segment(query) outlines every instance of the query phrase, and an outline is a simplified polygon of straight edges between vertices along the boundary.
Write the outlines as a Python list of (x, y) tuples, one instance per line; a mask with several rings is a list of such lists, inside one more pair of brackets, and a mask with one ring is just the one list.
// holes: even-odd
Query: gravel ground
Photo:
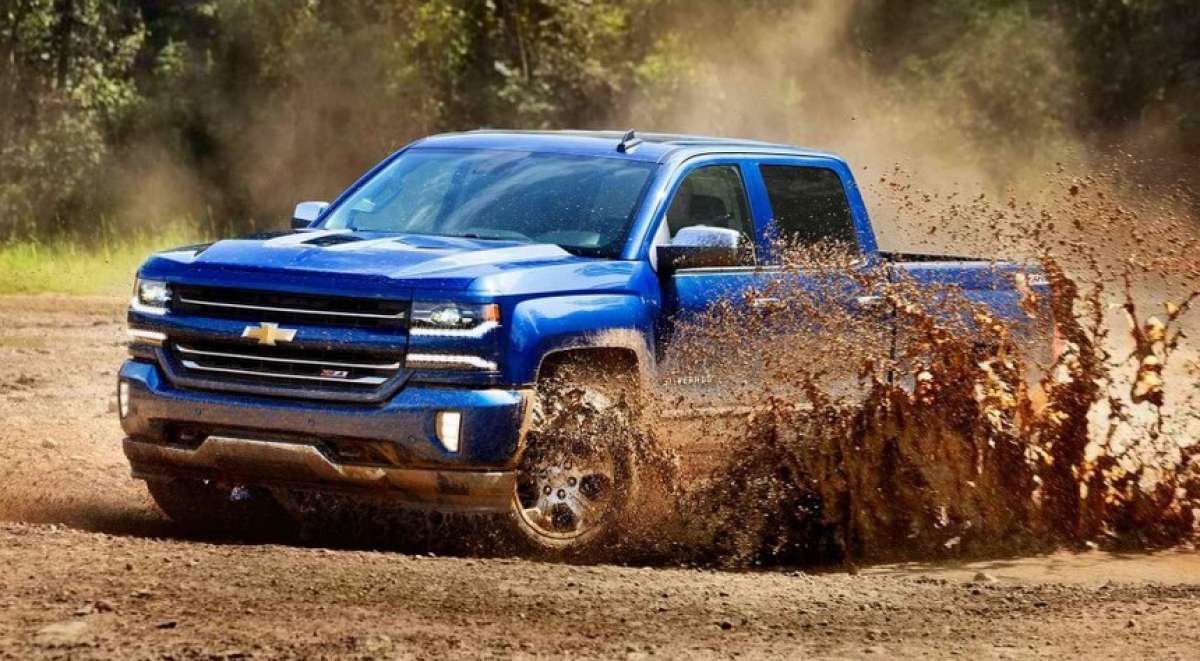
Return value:
[(779, 570), (735, 573), (682, 568), (555, 565), (516, 559), (432, 556), (190, 539), (159, 514), (123, 462), (113, 391), (124, 342), (122, 302), (118, 300), (52, 297), (0, 297), (0, 601), (0, 658), (349, 658), (528, 657), (916, 657), (937, 658), (1120, 657), (1195, 658), (1200, 641), (1200, 556), (1188, 549), (1153, 555), (1064, 554), (957, 565), (895, 565), (864, 568), (856, 572)]

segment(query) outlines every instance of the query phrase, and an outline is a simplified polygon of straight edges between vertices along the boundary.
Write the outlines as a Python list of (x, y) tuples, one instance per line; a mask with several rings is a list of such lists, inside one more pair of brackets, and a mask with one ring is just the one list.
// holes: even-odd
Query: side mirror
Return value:
[(324, 210), (330, 205), (326, 202), (308, 201), (297, 204), (294, 210), (290, 226), (294, 229), (302, 229), (310, 227), (319, 217)]
[(737, 230), (705, 226), (694, 226), (681, 229), (669, 245), (657, 247), (658, 268), (661, 273), (668, 274), (682, 269), (734, 267), (741, 265), (744, 250), (743, 237)]

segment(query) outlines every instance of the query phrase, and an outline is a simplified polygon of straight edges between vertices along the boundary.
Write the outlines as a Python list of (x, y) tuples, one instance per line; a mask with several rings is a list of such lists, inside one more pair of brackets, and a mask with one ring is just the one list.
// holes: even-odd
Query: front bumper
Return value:
[[(128, 360), (121, 369), (120, 380), (128, 385), (127, 412), (120, 421), (128, 437), (123, 446), (136, 478), (191, 477), (239, 484), (288, 486), (313, 490), (365, 493), (443, 510), (503, 511), (508, 507), (527, 420), (529, 392), (521, 390), (407, 387), (386, 403), (370, 406), (261, 397), (177, 388), (170, 384), (155, 364)], [(435, 421), (436, 411), (462, 412), (460, 451), (448, 452), (437, 439)]]

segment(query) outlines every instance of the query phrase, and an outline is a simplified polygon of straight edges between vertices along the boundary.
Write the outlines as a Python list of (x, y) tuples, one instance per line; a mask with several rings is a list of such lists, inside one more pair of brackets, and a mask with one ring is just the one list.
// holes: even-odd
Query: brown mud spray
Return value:
[[(864, 560), (991, 555), (1066, 547), (1153, 548), (1194, 540), (1200, 503), (1198, 372), (1194, 303), (1200, 295), (1197, 225), (1175, 209), (1187, 208), (1186, 190), (1152, 198), (1143, 191), (1122, 190), (1115, 172), (1077, 180), (1059, 174), (1041, 202), (942, 199), (918, 193), (897, 173), (880, 181), (900, 205), (932, 209), (933, 227), (964, 227), (965, 215), (980, 219), (969, 231), (1006, 251), (1004, 256), (1038, 269), (1047, 284), (1032, 287), (1026, 272), (1002, 273), (1021, 294), (1020, 318), (1002, 320), (952, 286), (929, 287), (886, 267), (864, 269), (835, 247), (782, 247), (782, 275), (753, 291), (724, 299), (682, 326), (662, 366), (664, 381), (654, 388), (640, 416), (641, 432), (670, 453), (674, 480), (668, 513), (628, 541), (668, 560), (743, 566), (835, 559)], [(844, 305), (848, 290), (887, 302), (879, 314), (863, 316)], [(706, 395), (681, 384), (706, 381)], [(752, 300), (771, 300), (771, 307), (750, 306)]]

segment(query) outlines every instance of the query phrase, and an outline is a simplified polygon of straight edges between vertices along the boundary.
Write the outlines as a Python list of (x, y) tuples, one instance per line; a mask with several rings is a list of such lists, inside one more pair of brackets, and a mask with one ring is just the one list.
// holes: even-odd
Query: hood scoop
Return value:
[(365, 240), (361, 237), (348, 233), (337, 233), (335, 234), (327, 234), (302, 242), (304, 245), (320, 247), (330, 247)]

